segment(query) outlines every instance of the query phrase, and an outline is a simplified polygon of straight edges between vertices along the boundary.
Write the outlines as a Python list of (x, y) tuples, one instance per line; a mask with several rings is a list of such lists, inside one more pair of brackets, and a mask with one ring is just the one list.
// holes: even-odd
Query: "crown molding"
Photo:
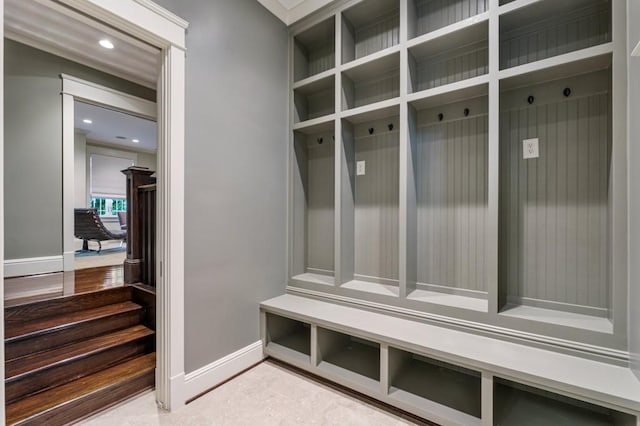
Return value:
[(274, 15), (288, 26), (300, 20), (319, 9), (331, 3), (336, 0), (305, 0), (299, 4), (289, 9), (285, 8), (278, 0), (256, 0)]

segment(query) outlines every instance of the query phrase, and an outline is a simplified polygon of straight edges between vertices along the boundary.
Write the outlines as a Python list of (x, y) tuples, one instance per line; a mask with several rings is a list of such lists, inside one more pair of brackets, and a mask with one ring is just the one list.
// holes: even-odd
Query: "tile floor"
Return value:
[(146, 393), (126, 403), (81, 423), (86, 426), (106, 426), (187, 425), (191, 426), (210, 425), (266, 426), (273, 425), (302, 425), (377, 426), (424, 425), (404, 416), (400, 413), (393, 413), (380, 408), (307, 377), (273, 362), (266, 361), (204, 395), (177, 411), (170, 413), (159, 410), (156, 406), (153, 392)]

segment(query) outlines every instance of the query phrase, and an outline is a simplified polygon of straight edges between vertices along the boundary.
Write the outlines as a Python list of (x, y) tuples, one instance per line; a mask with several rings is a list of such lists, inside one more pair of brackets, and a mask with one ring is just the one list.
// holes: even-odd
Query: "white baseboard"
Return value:
[(57, 256), (37, 257), (31, 258), (4, 260), (4, 274), (5, 278), (10, 277), (24, 276), (57, 272), (63, 271), (63, 255)]
[(189, 400), (222, 383), (232, 377), (252, 366), (262, 361), (264, 358), (262, 346), (262, 341), (258, 341), (243, 348), (197, 370), (186, 375), (184, 391), (185, 400)]

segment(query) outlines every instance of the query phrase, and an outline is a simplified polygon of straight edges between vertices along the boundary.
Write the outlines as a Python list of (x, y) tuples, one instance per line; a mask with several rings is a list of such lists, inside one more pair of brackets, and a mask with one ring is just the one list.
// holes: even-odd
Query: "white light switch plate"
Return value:
[(357, 168), (356, 173), (358, 176), (363, 175), (365, 175), (365, 161), (357, 161)]
[(532, 139), (527, 139), (523, 140), (523, 159), (531, 159), (539, 157), (539, 141), (537, 137)]

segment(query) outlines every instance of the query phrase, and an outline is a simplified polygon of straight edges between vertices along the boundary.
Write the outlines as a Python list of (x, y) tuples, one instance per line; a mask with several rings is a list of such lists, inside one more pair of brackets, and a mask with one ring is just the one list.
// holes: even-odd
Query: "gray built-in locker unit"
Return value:
[[(617, 0), (341, 0), (291, 26), (290, 62), (289, 279), (286, 294), (355, 307), (411, 321), (465, 332), (613, 366), (628, 366), (627, 322), (626, 111), (626, 4)], [(387, 340), (385, 334), (360, 333), (356, 321), (323, 319), (275, 300), (262, 306), (266, 352), (428, 418), (440, 409), (449, 414), (431, 418), (444, 423), (524, 424), (514, 420), (525, 413), (537, 411), (552, 424), (637, 424), (633, 407), (615, 404), (549, 384), (549, 379), (521, 380), (519, 375), (499, 375), (500, 366), (480, 366), (448, 359), (445, 352), (431, 358), (429, 340), (418, 349)], [(288, 329), (305, 338), (303, 353), (277, 343)], [(437, 391), (423, 383), (439, 383)]]

